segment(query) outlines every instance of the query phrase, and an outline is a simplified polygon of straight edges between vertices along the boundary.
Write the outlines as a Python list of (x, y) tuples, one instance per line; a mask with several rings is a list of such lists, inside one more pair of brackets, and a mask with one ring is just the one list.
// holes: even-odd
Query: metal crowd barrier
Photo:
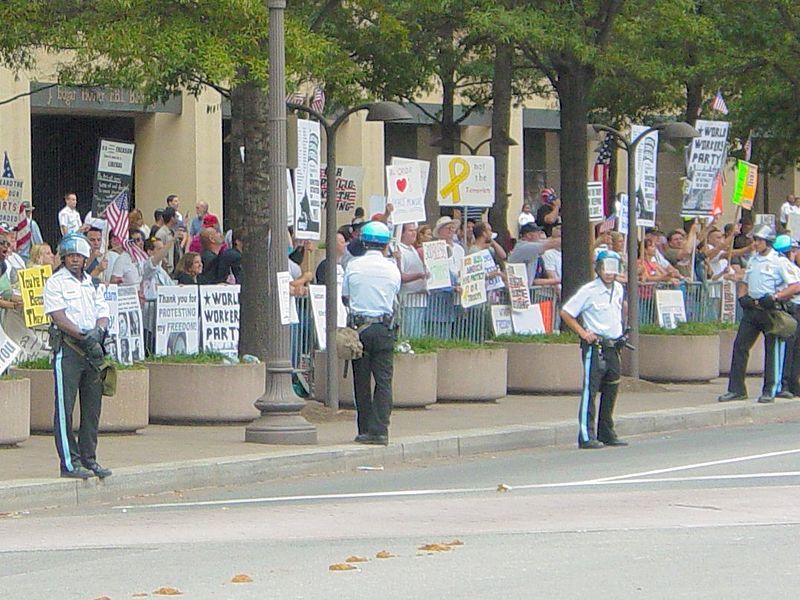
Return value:
[(450, 291), (435, 291), (428, 294), (424, 293), (402, 294), (399, 299), (399, 338), (404, 339), (426, 337), (432, 337), (445, 340), (464, 340), (483, 344), (487, 335), (487, 319), (488, 309), (486, 304), (465, 308), (460, 305), (458, 293)]

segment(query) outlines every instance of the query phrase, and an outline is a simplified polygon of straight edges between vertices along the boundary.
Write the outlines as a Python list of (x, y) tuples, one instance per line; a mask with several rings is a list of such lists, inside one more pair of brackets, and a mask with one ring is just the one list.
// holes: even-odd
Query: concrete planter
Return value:
[(494, 348), (489, 347), (478, 349), (437, 349), (437, 400), (442, 401), (494, 401), (505, 396), (507, 392), (507, 352), (505, 348)]
[[(117, 432), (134, 432), (147, 426), (148, 422), (148, 405), (149, 375), (147, 369), (124, 369), (117, 372), (117, 391), (114, 397), (103, 397), (99, 429), (100, 433)], [(41, 369), (24, 369), (12, 368), (12, 374), (30, 379), (30, 431), (51, 433), (53, 429), (54, 405), (54, 380), (52, 371)], [(80, 411), (79, 400), (77, 397), (73, 414), (73, 427), (77, 432), (80, 422)]]
[(150, 422), (173, 423), (207, 422), (212, 423), (249, 422), (260, 416), (260, 412), (254, 407), (254, 402), (265, 392), (266, 371), (265, 364), (238, 364), (232, 365), (177, 363), (147, 363), (150, 374)]
[(640, 377), (647, 380), (669, 382), (677, 382), (708, 381), (719, 376), (719, 357), (720, 343), (717, 334), (715, 334), (699, 336), (665, 335), (639, 335), (639, 345)]
[(553, 344), (518, 342), (497, 342), (496, 345), (505, 348), (508, 356), (507, 382), (508, 392), (551, 394), (570, 394), (579, 393), (582, 388), (581, 346), (577, 343), (561, 344)]
[(30, 435), (30, 383), (28, 379), (22, 378), (18, 379), (8, 379), (0, 380), (0, 421), (0, 446), (13, 446), (28, 439)]
[[(314, 366), (313, 399), (325, 405), (327, 397), (327, 376), (326, 351), (316, 351), (314, 354)], [(345, 361), (337, 359), (338, 387), (339, 405), (345, 407), (354, 407), (354, 392), (352, 370), (352, 366), (348, 364), (346, 374), (344, 372)]]
[[(721, 375), (729, 375), (730, 369), (733, 345), (737, 332), (736, 330), (721, 330), (719, 333), (720, 347), (720, 354), (719, 371)], [(750, 352), (746, 373), (749, 375), (762, 375), (765, 360), (764, 345), (764, 339), (762, 335), (759, 335)]]

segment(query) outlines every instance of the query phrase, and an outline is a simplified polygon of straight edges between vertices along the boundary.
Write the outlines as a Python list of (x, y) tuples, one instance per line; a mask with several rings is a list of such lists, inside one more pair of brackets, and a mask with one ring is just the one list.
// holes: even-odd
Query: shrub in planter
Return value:
[(30, 436), (30, 380), (20, 377), (7, 375), (0, 377), (0, 413), (2, 417), (0, 421), (0, 446), (12, 446), (24, 441)]
[(489, 345), (484, 345), (458, 340), (443, 340), (432, 338), (419, 338), (410, 340), (411, 347), (417, 353), (435, 350), (437, 357), (437, 401), (494, 401), (505, 396), (507, 387), (507, 352), (505, 348)]
[(581, 350), (578, 336), (572, 333), (543, 335), (509, 335), (496, 337), (492, 342), (507, 349), (507, 384), (509, 392), (560, 394), (580, 393), (582, 386)]
[[(131, 366), (117, 365), (117, 391), (114, 397), (103, 397), (99, 427), (100, 433), (117, 432), (134, 432), (147, 426), (149, 418), (149, 372), (141, 363)], [(35, 432), (53, 432), (54, 398), (54, 381), (52, 367), (48, 357), (21, 363), (12, 369), (13, 374), (25, 377), (30, 380), (30, 429)], [(80, 421), (79, 395), (76, 399), (73, 415), (73, 428), (77, 431)]]
[[(719, 370), (721, 375), (727, 376), (730, 371), (733, 345), (737, 332), (738, 324), (726, 323), (716, 323), (719, 329), (720, 351), (720, 355)], [(764, 337), (760, 333), (750, 351), (746, 372), (749, 375), (762, 375), (765, 361)]]
[(639, 346), (639, 366), (641, 378), (656, 381), (707, 381), (719, 376), (719, 346), (718, 329), (713, 323), (681, 323), (676, 329), (666, 329), (651, 325), (640, 327)]
[(264, 363), (245, 363), (229, 364), (223, 355), (214, 353), (203, 353), (194, 355), (178, 355), (148, 358), (146, 364), (150, 373), (150, 422), (169, 423), (210, 422), (249, 422), (260, 416), (260, 412), (255, 408), (254, 403), (265, 392), (266, 368)]

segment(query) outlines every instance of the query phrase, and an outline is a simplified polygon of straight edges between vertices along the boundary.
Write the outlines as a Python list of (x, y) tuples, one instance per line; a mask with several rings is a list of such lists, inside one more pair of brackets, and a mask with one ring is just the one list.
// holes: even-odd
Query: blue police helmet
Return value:
[(58, 247), (59, 256), (64, 257), (71, 254), (78, 254), (88, 259), (91, 253), (91, 246), (88, 240), (83, 234), (75, 232), (76, 233), (70, 233), (64, 236)]
[(389, 229), (384, 223), (376, 221), (371, 221), (363, 226), (361, 229), (361, 240), (365, 245), (383, 247), (387, 245), (391, 239), (391, 233)]
[(783, 253), (787, 253), (791, 249), (793, 245), (790, 236), (785, 234), (780, 234), (782, 235), (777, 236), (773, 244), (773, 248), (778, 252)]

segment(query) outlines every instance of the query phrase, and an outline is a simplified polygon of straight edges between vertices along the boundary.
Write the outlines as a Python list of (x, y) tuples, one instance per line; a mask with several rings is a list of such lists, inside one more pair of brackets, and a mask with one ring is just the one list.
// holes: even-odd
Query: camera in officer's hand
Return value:
[(747, 309), (752, 309), (756, 308), (756, 302), (753, 298), (748, 295), (738, 297), (738, 302), (742, 309), (749, 310)]

